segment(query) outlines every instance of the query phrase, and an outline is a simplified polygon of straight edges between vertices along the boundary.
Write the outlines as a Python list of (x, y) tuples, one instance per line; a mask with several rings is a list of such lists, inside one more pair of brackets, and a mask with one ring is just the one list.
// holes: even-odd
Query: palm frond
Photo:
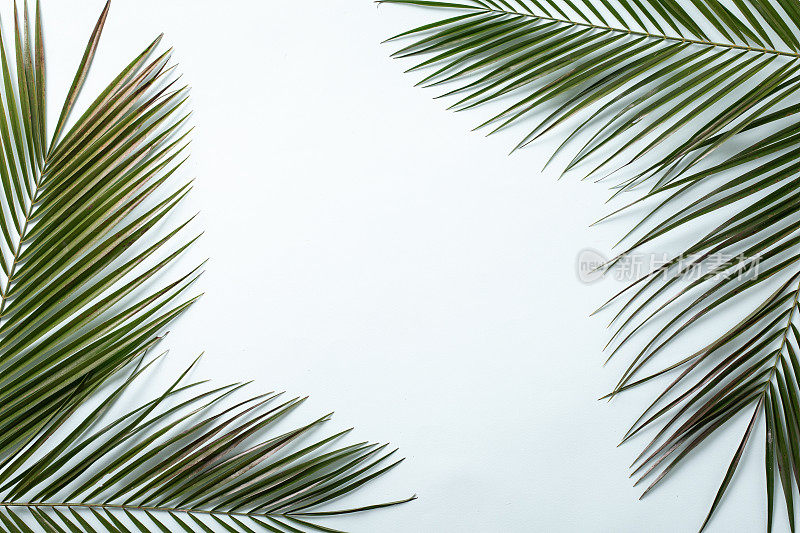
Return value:
[[(636, 345), (634, 355), (608, 399), (641, 384), (667, 379), (664, 389), (624, 436), (623, 442), (652, 431), (650, 440), (634, 463), (633, 474), (651, 490), (709, 436), (735, 419), (749, 420), (702, 528), (708, 524), (727, 490), (762, 416), (767, 436), (765, 468), (771, 530), (775, 483), (779, 481), (794, 530), (794, 491), (800, 483), (800, 335), (797, 328), (800, 285), (800, 131), (795, 117), (798, 111), (800, 20), (797, 5), (779, 0), (695, 0), (689, 5), (666, 0), (616, 1), (552, 1), (465, 0), (457, 3), (404, 0), (381, 1), (432, 8), (443, 17), (390, 39), (412, 40), (394, 56), (424, 58), (409, 70), (430, 70), (419, 84), (437, 87), (454, 86), (440, 96), (453, 100), (451, 109), (501, 108), (478, 126), (494, 132), (515, 126), (524, 133), (515, 150), (559, 129), (564, 139), (551, 158), (572, 151), (563, 168), (611, 182), (615, 199), (628, 192), (637, 197), (604, 219), (638, 210), (638, 221), (620, 241), (621, 251), (603, 266), (609, 270), (659, 249), (671, 250), (600, 308), (617, 304), (609, 347), (609, 359)], [(708, 328), (733, 310), (741, 320), (693, 349), (688, 347), (693, 329)], [(674, 247), (689, 238), (689, 247)]]
[[(798, 22), (784, 12), (768, 30), (786, 36), (785, 50), (759, 47), (764, 44), (755, 36), (761, 31), (768, 35), (758, 23), (750, 32), (738, 17), (751, 12), (746, 2), (739, 2), (737, 17), (716, 0), (697, 1), (707, 21), (727, 34), (750, 36), (752, 42), (712, 41), (692, 22), (698, 14), (687, 15), (677, 3), (654, 0), (647, 2), (653, 20), (666, 19), (675, 33), (668, 35), (651, 33), (645, 24), (612, 26), (554, 18), (549, 11), (531, 2), (505, 3), (474, 1), (455, 4), (412, 0), (388, 0), (379, 3), (423, 5), (460, 13), (391, 37), (415, 39), (393, 55), (397, 57), (428, 56), (408, 70), (434, 69), (418, 83), (427, 86), (456, 85), (439, 96), (454, 99), (449, 108), (461, 111), (492, 103), (502, 104), (501, 110), (477, 126), (491, 134), (517, 124), (522, 124), (544, 110), (547, 114), (515, 144), (514, 150), (524, 147), (584, 110), (598, 109), (568, 134), (562, 148), (579, 134), (593, 130), (593, 135), (577, 148), (566, 170), (603, 153), (618, 140), (613, 152), (593, 164), (591, 174), (608, 167), (624, 168), (646, 156), (657, 146), (675, 135), (684, 142), (625, 180), (625, 190), (655, 174), (671, 175), (678, 169), (688, 168), (719, 146), (724, 139), (748, 127), (793, 94), (800, 84), (798, 57), (792, 32), (782, 30), (786, 20)], [(713, 106), (727, 105), (725, 112), (711, 120), (703, 120), (703, 111)], [(633, 148), (661, 126), (663, 130), (642, 148)], [(768, 13), (773, 9), (767, 2), (752, 2)], [(573, 3), (572, 9), (586, 19), (586, 1), (583, 10)], [(743, 87), (751, 89), (741, 95), (736, 92)], [(628, 2), (619, 3), (636, 13)], [(669, 119), (681, 117), (670, 125)]]
[[(350, 429), (308, 444), (302, 441), (331, 417), (327, 415), (302, 426), (279, 432), (280, 422), (304, 402), (305, 398), (282, 399), (282, 393), (262, 394), (225, 406), (244, 385), (238, 384), (209, 389), (204, 382), (184, 383), (188, 368), (162, 395), (113, 419), (108, 413), (113, 405), (156, 359), (137, 366), (124, 382), (105, 396), (78, 426), (68, 431), (63, 424), (72, 413), (61, 413), (51, 426), (53, 431), (39, 437), (20, 455), (7, 457), (2, 465), (0, 519), (9, 530), (26, 530), (21, 524), (38, 524), (46, 530), (71, 531), (173, 531), (185, 525), (191, 531), (213, 527), (233, 531), (271, 530), (283, 532), (328, 530), (314, 521), (321, 517), (389, 506), (403, 502), (391, 502), (355, 509), (316, 511), (322, 506), (355, 490), (403, 462), (384, 446), (364, 442), (348, 445), (336, 445)], [(46, 441), (55, 439), (59, 444), (32, 458)]]
[[(107, 2), (93, 31), (52, 133), (46, 126), (45, 58), (41, 10), (38, 1), (32, 21), (27, 2), (19, 13), (15, 7), (14, 33), (0, 37), (0, 311), (0, 523), (8, 531), (131, 531), (208, 530), (208, 522), (230, 531), (318, 531), (327, 529), (310, 521), (324, 504), (349, 493), (398, 464), (382, 446), (366, 444), (333, 447), (347, 431), (300, 447), (299, 443), (329, 417), (283, 432), (276, 431), (278, 422), (302, 403), (304, 399), (281, 400), (279, 394), (260, 395), (224, 408), (240, 385), (200, 391), (203, 382), (184, 384), (185, 373), (159, 397), (114, 419), (109, 416), (113, 406), (154, 361), (145, 358), (164, 337), (167, 326), (199, 298), (188, 294), (203, 264), (170, 280), (163, 279), (177, 258), (199, 237), (189, 231), (191, 219), (173, 222), (177, 208), (192, 187), (179, 176), (188, 148), (188, 87), (180, 85), (167, 52), (158, 52), (160, 36), (128, 63), (75, 121), (70, 119), (90, 68), (110, 8)], [(123, 371), (129, 375), (110, 390)]]

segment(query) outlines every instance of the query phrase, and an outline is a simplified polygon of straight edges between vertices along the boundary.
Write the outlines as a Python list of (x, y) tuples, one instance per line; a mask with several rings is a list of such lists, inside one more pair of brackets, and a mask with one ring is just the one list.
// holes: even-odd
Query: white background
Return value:
[[(640, 503), (626, 471), (641, 443), (616, 448), (617, 441), (656, 389), (632, 393), (610, 403), (596, 401), (616, 383), (623, 362), (602, 367), (607, 316), (587, 316), (614, 288), (607, 283), (586, 286), (575, 277), (575, 257), (585, 247), (607, 250), (627, 224), (586, 227), (605, 212), (606, 189), (573, 178), (557, 181), (557, 170), (539, 173), (556, 139), (508, 157), (514, 134), (486, 138), (470, 131), (482, 114), (450, 114), (431, 92), (411, 87), (418, 77), (401, 73), (408, 65), (387, 58), (394, 48), (379, 41), (428, 18), (424, 12), (358, 0), (273, 1), (115, 0), (85, 94), (93, 95), (161, 30), (192, 90), (194, 141), (187, 176), (197, 180), (183, 212), (201, 211), (196, 227), (206, 233), (184, 264), (211, 257), (198, 287), (206, 293), (200, 303), (176, 323), (165, 343), (172, 351), (153, 382), (169, 379), (202, 350), (207, 353), (194, 375), (226, 382), (253, 379), (255, 390), (280, 390), (311, 396), (300, 417), (337, 411), (326, 432), (356, 426), (353, 438), (392, 442), (409, 460), (342, 506), (420, 495), (418, 500), (402, 507), (330, 521), (330, 526), (364, 532), (692, 531), (701, 524), (741, 434), (744, 419), (711, 440), (655, 492)], [(51, 114), (57, 111), (103, 2), (44, 0)], [(758, 434), (710, 531), (760, 531), (765, 523), (762, 437)], [(778, 507), (779, 532), (785, 512)]]

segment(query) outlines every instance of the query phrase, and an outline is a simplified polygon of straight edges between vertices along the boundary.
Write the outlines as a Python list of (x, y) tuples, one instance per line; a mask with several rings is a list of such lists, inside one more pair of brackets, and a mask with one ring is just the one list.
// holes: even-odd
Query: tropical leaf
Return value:
[[(490, 108), (489, 118), (478, 125), (492, 133), (512, 127), (523, 132), (515, 151), (558, 129), (564, 138), (550, 160), (565, 158), (564, 169), (610, 182), (614, 199), (635, 195), (609, 216), (637, 213), (638, 221), (619, 243), (622, 250), (602, 267), (607, 270), (668, 250), (601, 308), (616, 305), (608, 358), (634, 348), (632, 359), (608, 399), (643, 383), (663, 382), (665, 387), (624, 436), (623, 442), (649, 432), (651, 436), (632, 468), (638, 483), (647, 481), (646, 494), (713, 433), (737, 419), (747, 423), (703, 526), (708, 524), (730, 484), (761, 420), (765, 425), (768, 529), (772, 527), (775, 482), (780, 484), (793, 530), (795, 517), (793, 494), (800, 482), (800, 334), (797, 329), (800, 280), (800, 131), (796, 116), (798, 110), (800, 13), (796, 4), (779, 0), (697, 0), (682, 4), (668, 0), (563, 0), (465, 0), (456, 3), (415, 0), (387, 0), (380, 2), (426, 7), (437, 19), (389, 39), (410, 41), (393, 55), (417, 60), (409, 71), (426, 71), (420, 85), (441, 88), (455, 110)], [(693, 347), (690, 333), (699, 327), (705, 336), (704, 344)], [(739, 320), (717, 334), (711, 333), (733, 313)]]
[(160, 396), (121, 415), (112, 415), (115, 404), (156, 359), (146, 357), (165, 336), (168, 325), (199, 298), (187, 294), (203, 266), (164, 281), (176, 259), (198, 238), (189, 232), (190, 220), (174, 222), (175, 209), (192, 187), (178, 177), (188, 148), (188, 88), (179, 84), (170, 61), (170, 51), (157, 52), (161, 37), (154, 40), (115, 77), (77, 119), (70, 119), (90, 68), (110, 6), (106, 4), (90, 38), (54, 129), (47, 130), (45, 60), (41, 11), (38, 1), (32, 21), (26, 2), (20, 15), (15, 7), (14, 33), (0, 36), (0, 190), (0, 485), (0, 523), (8, 531), (145, 531), (204, 530), (333, 531), (312, 521), (320, 516), (394, 505), (390, 503), (349, 510), (329, 510), (323, 505), (353, 491), (400, 463), (384, 447), (365, 443), (335, 446), (347, 431), (311, 443), (303, 441), (330, 416), (285, 431), (278, 423), (303, 403), (304, 398), (282, 399), (280, 393), (233, 400), (241, 385), (204, 389), (204, 382), (184, 383), (188, 369)]
[(302, 426), (279, 431), (282, 420), (304, 402), (305, 398), (282, 399), (282, 393), (267, 393), (226, 405), (243, 384), (209, 388), (202, 382), (183, 383), (189, 368), (163, 394), (138, 408), (115, 417), (107, 416), (112, 407), (154, 360), (136, 366), (119, 386), (109, 392), (77, 426), (67, 430), (64, 424), (73, 413), (64, 411), (51, 424), (52, 429), (32, 440), (23, 453), (5, 458), (1, 477), (4, 500), (0, 508), (0, 520), (10, 531), (25, 531), (36, 524), (47, 531), (140, 531), (211, 530), (244, 531), (263, 530), (287, 532), (333, 530), (315, 523), (320, 517), (366, 510), (403, 503), (393, 502), (354, 509), (319, 511), (321, 506), (355, 490), (401, 463), (387, 447), (368, 443), (336, 445), (350, 430), (308, 443), (302, 441), (331, 417), (327, 415)]

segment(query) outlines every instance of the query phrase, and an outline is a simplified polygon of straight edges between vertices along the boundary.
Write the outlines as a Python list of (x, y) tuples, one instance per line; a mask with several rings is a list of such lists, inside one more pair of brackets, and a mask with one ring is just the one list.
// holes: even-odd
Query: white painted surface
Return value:
[[(539, 171), (554, 145), (542, 144), (507, 158), (514, 135), (485, 138), (469, 131), (479, 115), (453, 115), (413, 82), (379, 41), (421, 19), (418, 11), (351, 0), (287, 2), (184, 0), (115, 0), (85, 95), (92, 94), (161, 30), (192, 89), (195, 131), (190, 170), (197, 183), (183, 211), (201, 211), (197, 226), (207, 232), (184, 264), (211, 257), (200, 285), (207, 295), (174, 326), (166, 343), (172, 354), (152, 383), (164, 382), (203, 349), (207, 354), (195, 375), (227, 382), (253, 378), (260, 389), (312, 395), (302, 413), (308, 417), (336, 410), (330, 430), (356, 425), (355, 438), (393, 442), (409, 460), (346, 505), (418, 494), (421, 499), (404, 507), (331, 521), (331, 526), (367, 532), (688, 531), (700, 525), (737, 443), (745, 420), (712, 440), (654, 494), (641, 502), (626, 475), (637, 445), (616, 448), (617, 440), (655, 390), (638, 392), (611, 404), (595, 401), (617, 381), (621, 364), (602, 368), (605, 319), (586, 316), (612, 290), (608, 283), (586, 286), (577, 280), (574, 261), (582, 248), (609, 249), (625, 223), (589, 230), (586, 226), (604, 213), (605, 189)], [(44, 1), (50, 97), (63, 96), (103, 1)], [(765, 522), (762, 455), (759, 435), (711, 529), (718, 532), (760, 530)]]

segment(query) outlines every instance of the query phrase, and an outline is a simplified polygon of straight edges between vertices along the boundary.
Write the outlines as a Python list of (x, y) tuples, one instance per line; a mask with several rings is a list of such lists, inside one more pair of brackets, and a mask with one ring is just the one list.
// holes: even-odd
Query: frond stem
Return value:
[(766, 389), (769, 383), (777, 371), (778, 365), (781, 360), (784, 349), (788, 340), (788, 334), (792, 324), (793, 316), (797, 308), (800, 301), (800, 283), (798, 283), (798, 287), (795, 291), (792, 307), (787, 319), (787, 324), (784, 330), (780, 346), (776, 354), (774, 363), (770, 371), (770, 374), (764, 385), (764, 393), (766, 393)]
[[(23, 242), (25, 238), (31, 216), (34, 202), (32, 197), (30, 204), (26, 209), (24, 215), (24, 223), (19, 236), (19, 241), (12, 255), (12, 261), (6, 281), (0, 292), (0, 317), (1, 319), (5, 309), (12, 279), (15, 273)], [(37, 188), (34, 192), (34, 198), (39, 189), (37, 184)]]
[(277, 513), (273, 512), (261, 513), (233, 512), (205, 510), (198, 510), (187, 508), (177, 508), (153, 506), (142, 506), (115, 504), (97, 504), (91, 503), (69, 502), (58, 503), (52, 502), (0, 502), (0, 507), (43, 508), (76, 508), (91, 509), (140, 511), (184, 513), (187, 514), (199, 514), (213, 516), (262, 517), (267, 517), (272, 516), (281, 517), (292, 516), (294, 513)]
[(39, 175), (34, 177), (34, 188), (32, 192), (29, 204), (24, 210), (24, 223), (19, 235), (19, 240), (12, 255), (12, 261), (6, 281), (4, 285), (0, 290), (0, 320), (4, 313), (12, 280), (16, 271), (21, 250), (33, 212), (39, 194), (41, 190), (42, 178), (47, 167), (48, 160), (45, 160), (43, 168), (39, 173)]
[(800, 52), (792, 52), (766, 48), (755, 47), (730, 43), (725, 43), (680, 37), (670, 36), (662, 34), (613, 27), (585, 22), (577, 22), (564, 19), (532, 14), (494, 9), (480, 9), (476, 8), (477, 11), (507, 15), (513, 15), (549, 21), (559, 23), (608, 31), (663, 40), (666, 40), (691, 44), (732, 49), (760, 53), (796, 58), (800, 58)]

